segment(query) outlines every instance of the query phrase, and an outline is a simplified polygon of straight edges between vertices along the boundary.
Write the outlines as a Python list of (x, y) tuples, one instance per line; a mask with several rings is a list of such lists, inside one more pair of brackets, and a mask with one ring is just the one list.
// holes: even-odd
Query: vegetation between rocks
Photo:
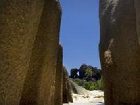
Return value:
[(101, 70), (95, 67), (93, 67), (90, 65), (82, 64), (79, 69), (75, 68), (71, 69), (70, 79), (71, 77), (73, 81), (80, 86), (81, 86), (88, 90), (103, 90), (102, 74)]

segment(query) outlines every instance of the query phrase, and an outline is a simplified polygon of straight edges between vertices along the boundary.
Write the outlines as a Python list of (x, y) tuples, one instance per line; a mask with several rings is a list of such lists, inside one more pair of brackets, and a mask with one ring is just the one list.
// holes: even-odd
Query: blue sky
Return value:
[(64, 58), (64, 64), (69, 71), (72, 68), (79, 68), (81, 64), (85, 63), (93, 66), (101, 68), (100, 67), (99, 56), (98, 52), (99, 36), (99, 21), (98, 8), (98, 4), (99, 0), (60, 0), (62, 8), (62, 13), (61, 32), (61, 38), (60, 38), (62, 46), (63, 46)]

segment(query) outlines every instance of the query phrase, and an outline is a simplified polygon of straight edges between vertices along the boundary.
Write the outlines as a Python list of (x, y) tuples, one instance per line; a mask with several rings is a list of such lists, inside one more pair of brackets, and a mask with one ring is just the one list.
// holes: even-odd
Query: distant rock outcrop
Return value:
[(140, 1), (138, 0), (100, 0), (100, 24), (101, 28), (100, 45), (100, 56), (104, 79), (105, 103), (107, 105), (140, 105), (140, 39), (140, 23), (139, 25), (140, 19)]

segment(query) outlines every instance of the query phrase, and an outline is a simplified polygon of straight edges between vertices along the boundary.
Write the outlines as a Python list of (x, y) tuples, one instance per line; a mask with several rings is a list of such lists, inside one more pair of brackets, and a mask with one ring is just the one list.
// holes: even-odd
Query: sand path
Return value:
[(104, 95), (103, 91), (97, 90), (93, 90), (95, 91), (90, 91), (86, 94), (83, 95), (73, 94), (73, 101), (75, 102), (67, 104), (62, 104), (65, 105), (104, 105)]

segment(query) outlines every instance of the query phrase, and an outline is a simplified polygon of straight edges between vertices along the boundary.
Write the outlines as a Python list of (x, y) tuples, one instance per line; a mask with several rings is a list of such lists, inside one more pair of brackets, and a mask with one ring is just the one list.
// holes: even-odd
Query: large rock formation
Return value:
[(29, 68), (30, 55), (31, 55), (33, 44), (38, 27), (39, 22), (43, 7), (43, 0), (9, 0), (11, 1), (5, 0), (1, 0), (0, 3), (0, 105), (19, 105), (19, 103), (24, 82), (26, 74)]
[(100, 55), (104, 78), (105, 94), (105, 104), (108, 105), (140, 105), (140, 52), (140, 22), (140, 1), (138, 0), (100, 0), (100, 22), (101, 28), (100, 49)]
[(57, 62), (56, 76), (55, 79), (55, 99), (54, 102), (55, 100), (55, 105), (62, 105), (63, 101), (63, 50), (61, 45), (60, 44), (59, 48)]
[(63, 67), (63, 73), (64, 71), (63, 76), (63, 103), (66, 103), (73, 102), (72, 95), (72, 87), (71, 87), (68, 75), (68, 73), (65, 67)]
[[(1, 0), (0, 3), (0, 105), (55, 105), (55, 87), (58, 88), (59, 87), (57, 83), (57, 87), (55, 84), (55, 77), (61, 76), (56, 71), (59, 65), (57, 61), (58, 55), (59, 39), (60, 22), (61, 16), (61, 11), (59, 2), (56, 0), (9, 0), (11, 1), (5, 0)], [(60, 70), (61, 74), (64, 72)], [(60, 55), (59, 54), (60, 59), (62, 59)], [(62, 85), (62, 80), (61, 83)]]
[(32, 53), (30, 64), (30, 68), (27, 74), (22, 97), (20, 105), (56, 105), (54, 104), (55, 80), (57, 64), (57, 55), (59, 43), (59, 32), (60, 26), (61, 12), (59, 2), (58, 2), (55, 0), (46, 0), (45, 2), (43, 11), (37, 34)]

